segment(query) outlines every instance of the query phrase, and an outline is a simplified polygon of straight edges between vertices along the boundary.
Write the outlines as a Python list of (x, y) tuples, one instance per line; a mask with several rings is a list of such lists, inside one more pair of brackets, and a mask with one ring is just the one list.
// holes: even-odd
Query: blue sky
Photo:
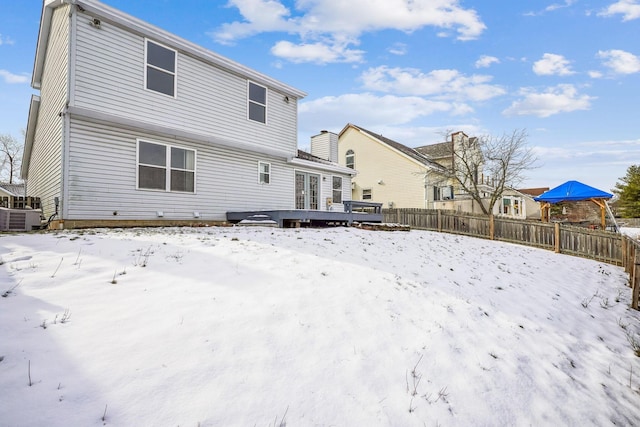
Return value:
[[(443, 141), (444, 132), (463, 130), (470, 136), (499, 135), (526, 128), (529, 146), (539, 155), (539, 167), (529, 172), (521, 187), (553, 187), (573, 178), (608, 192), (631, 165), (640, 163), (640, 0), (531, 0), (527, 1), (445, 0), (161, 0), (149, 1), (107, 0), (103, 2), (309, 93), (299, 104), (299, 147), (308, 150), (310, 136), (324, 129), (337, 132), (350, 122), (412, 147)], [(26, 124), (30, 95), (35, 92), (29, 87), (42, 4), (40, 0), (0, 1), (0, 132), (19, 136)]]

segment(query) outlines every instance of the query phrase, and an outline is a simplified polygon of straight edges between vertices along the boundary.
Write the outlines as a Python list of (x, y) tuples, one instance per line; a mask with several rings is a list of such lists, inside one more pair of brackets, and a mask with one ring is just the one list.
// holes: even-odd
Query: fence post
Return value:
[(493, 214), (492, 213), (489, 217), (489, 231), (490, 237), (489, 235), (490, 240), (494, 240), (495, 234), (495, 219)]
[(555, 249), (554, 247), (555, 253), (560, 253), (561, 251), (560, 238), (560, 224), (556, 222), (555, 225)]
[(640, 293), (640, 268), (637, 267), (640, 265), (640, 254), (636, 249), (634, 257), (634, 261), (632, 269), (632, 273), (630, 277), (632, 288), (632, 299), (631, 308), (638, 310), (638, 305)]
[(439, 232), (443, 231), (442, 230), (442, 221), (441, 210), (438, 209), (437, 212), (437, 227)]

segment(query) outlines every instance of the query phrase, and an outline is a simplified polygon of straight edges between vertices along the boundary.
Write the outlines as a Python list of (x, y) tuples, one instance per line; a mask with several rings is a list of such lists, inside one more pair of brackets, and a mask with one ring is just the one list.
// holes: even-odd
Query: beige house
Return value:
[[(358, 201), (367, 201), (383, 203), (383, 207), (439, 209), (473, 213), (482, 213), (478, 203), (471, 198), (452, 177), (454, 173), (463, 179), (468, 179), (480, 184), (480, 188), (486, 187), (488, 194), (492, 189), (488, 179), (482, 175), (482, 157), (477, 138), (468, 136), (463, 132), (454, 132), (446, 142), (412, 148), (353, 124), (347, 124), (338, 135), (338, 162), (342, 165), (356, 170), (357, 174), (352, 180), (352, 199)], [(493, 214), (523, 219), (540, 217), (539, 206), (529, 194), (510, 189), (505, 191), (494, 207)]]
[(413, 149), (390, 139), (353, 124), (347, 124), (338, 135), (338, 163), (356, 170), (357, 174), (352, 180), (352, 200), (379, 202), (385, 207), (418, 208), (435, 209), (434, 202), (449, 200), (453, 197), (453, 188), (445, 175), (446, 171), (445, 167)]

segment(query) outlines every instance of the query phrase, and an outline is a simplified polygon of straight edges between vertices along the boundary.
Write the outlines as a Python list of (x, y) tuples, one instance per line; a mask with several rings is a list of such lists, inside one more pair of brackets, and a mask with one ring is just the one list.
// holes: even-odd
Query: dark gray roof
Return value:
[(452, 156), (452, 141), (447, 141), (449, 142), (445, 142), (416, 147), (415, 150), (424, 155), (436, 159)]
[(335, 165), (337, 164), (330, 161), (329, 161), (299, 149), (296, 157), (300, 159), (314, 162), (329, 165)]
[(428, 157), (409, 147), (390, 139), (353, 124), (349, 124), (348, 126), (351, 126), (365, 133), (366, 133), (391, 147), (399, 151), (417, 161), (427, 166), (437, 169), (443, 169), (443, 166), (433, 161)]

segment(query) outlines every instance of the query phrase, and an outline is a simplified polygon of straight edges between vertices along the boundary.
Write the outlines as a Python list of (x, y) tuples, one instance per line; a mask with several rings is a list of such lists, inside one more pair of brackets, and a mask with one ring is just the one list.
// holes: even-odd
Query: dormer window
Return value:
[(256, 84), (252, 82), (248, 82), (248, 118), (250, 120), (266, 124), (267, 92), (267, 88)]
[(175, 97), (176, 93), (176, 71), (177, 53), (178, 52), (146, 39), (146, 47), (145, 54), (146, 58), (145, 65), (145, 87), (146, 89), (162, 93), (170, 96)]

